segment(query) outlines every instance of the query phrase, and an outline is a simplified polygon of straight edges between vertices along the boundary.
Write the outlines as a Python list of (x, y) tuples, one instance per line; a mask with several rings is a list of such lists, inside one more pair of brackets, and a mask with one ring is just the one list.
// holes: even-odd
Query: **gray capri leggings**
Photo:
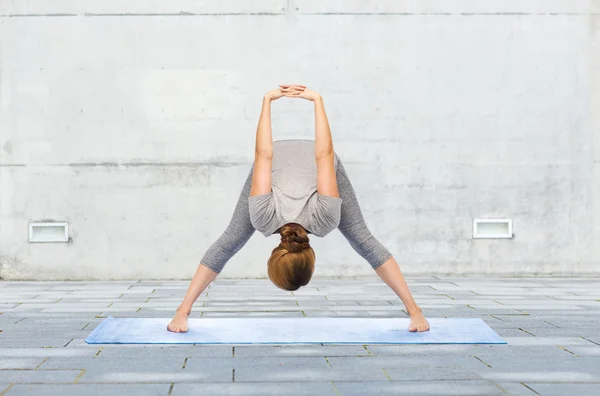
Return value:
[[(338, 166), (336, 176), (340, 198), (343, 200), (341, 208), (341, 219), (338, 228), (356, 252), (362, 257), (375, 269), (387, 261), (392, 255), (370, 232), (364, 220), (353, 188), (341, 162), (338, 159)], [(250, 220), (248, 198), (251, 190), (253, 166), (242, 189), (242, 190), (229, 225), (224, 232), (210, 247), (200, 262), (219, 274), (225, 265), (247, 242), (255, 232)]]

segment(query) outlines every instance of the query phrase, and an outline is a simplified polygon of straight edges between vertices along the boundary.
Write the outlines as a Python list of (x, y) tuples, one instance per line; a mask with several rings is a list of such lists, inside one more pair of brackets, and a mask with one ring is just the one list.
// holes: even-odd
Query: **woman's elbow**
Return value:
[(330, 159), (334, 157), (334, 153), (333, 148), (332, 146), (331, 148), (323, 149), (316, 151), (315, 154), (317, 160)]
[(273, 150), (263, 149), (256, 149), (255, 152), (255, 159), (270, 160), (272, 160), (273, 156)]

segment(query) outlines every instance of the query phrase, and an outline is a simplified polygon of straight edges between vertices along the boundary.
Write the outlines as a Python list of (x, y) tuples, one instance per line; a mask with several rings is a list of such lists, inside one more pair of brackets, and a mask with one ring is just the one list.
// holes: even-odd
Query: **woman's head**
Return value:
[(272, 254), (268, 261), (268, 275), (272, 282), (278, 287), (284, 290), (293, 291), (308, 284), (314, 271), (315, 255), (314, 251), (310, 246), (306, 230), (301, 226), (294, 223), (284, 225), (280, 230), (281, 238), (281, 243), (272, 252)]

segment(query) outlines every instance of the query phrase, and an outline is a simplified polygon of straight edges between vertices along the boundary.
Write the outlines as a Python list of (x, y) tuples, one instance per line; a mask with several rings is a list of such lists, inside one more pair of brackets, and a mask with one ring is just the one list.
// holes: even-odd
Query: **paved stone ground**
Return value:
[[(236, 346), (86, 345), (83, 340), (106, 317), (170, 317), (185, 292), (188, 282), (0, 282), (0, 395), (283, 395), (409, 395), (488, 395), (503, 394), (526, 395), (600, 395), (600, 278), (503, 278), (411, 277), (409, 282), (414, 295), (428, 317), (478, 317), (483, 319), (507, 341), (509, 345), (403, 345), (399, 346), (355, 345)], [(192, 317), (234, 317), (247, 316), (270, 317), (406, 317), (402, 304), (378, 278), (339, 280), (316, 279), (307, 287), (294, 293), (277, 290), (268, 280), (218, 280), (200, 297)]]

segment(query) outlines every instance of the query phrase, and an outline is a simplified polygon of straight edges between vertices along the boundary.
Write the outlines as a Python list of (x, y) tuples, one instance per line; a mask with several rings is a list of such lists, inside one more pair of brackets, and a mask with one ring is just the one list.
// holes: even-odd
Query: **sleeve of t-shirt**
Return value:
[(255, 229), (264, 234), (267, 235), (270, 224), (274, 221), (275, 215), (275, 206), (273, 197), (273, 193), (272, 191), (266, 194), (255, 196), (251, 196), (248, 198), (250, 219), (252, 224)]
[(317, 193), (317, 196), (315, 209), (312, 214), (312, 225), (315, 231), (315, 235), (321, 234), (323, 236), (338, 227), (341, 217), (341, 211), (342, 199), (340, 198), (322, 195)]

